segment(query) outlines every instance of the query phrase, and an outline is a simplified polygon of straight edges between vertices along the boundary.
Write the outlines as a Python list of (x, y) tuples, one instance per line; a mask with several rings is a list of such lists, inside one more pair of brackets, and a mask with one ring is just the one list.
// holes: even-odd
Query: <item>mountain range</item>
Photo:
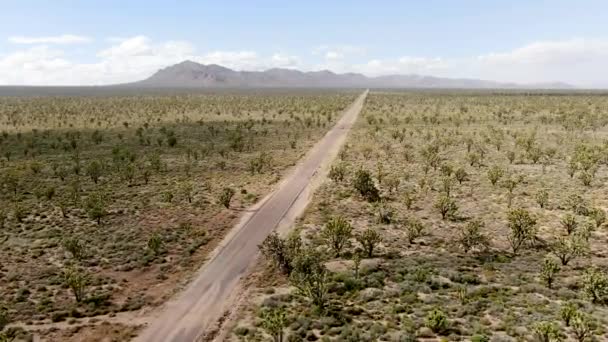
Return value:
[(216, 64), (206, 65), (190, 61), (186, 61), (161, 69), (145, 80), (127, 84), (131, 86), (163, 88), (257, 88), (263, 87), (274, 88), (289, 87), (300, 88), (432, 88), (495, 89), (573, 89), (574, 87), (568, 84), (559, 82), (551, 83), (526, 84), (506, 83), (474, 79), (444, 78), (411, 74), (412, 75), (391, 75), (371, 77), (356, 73), (349, 73), (339, 74), (327, 70), (306, 72), (290, 69), (275, 68), (263, 71), (236, 71)]

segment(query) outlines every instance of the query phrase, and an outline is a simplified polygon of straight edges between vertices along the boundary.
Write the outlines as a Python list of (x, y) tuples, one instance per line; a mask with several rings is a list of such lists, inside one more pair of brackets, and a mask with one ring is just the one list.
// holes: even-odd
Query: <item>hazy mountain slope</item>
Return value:
[(194, 87), (198, 88), (229, 87), (356, 87), (365, 88), (369, 87), (380, 88), (471, 88), (475, 89), (504, 88), (512, 89), (523, 88), (567, 89), (575, 88), (565, 83), (550, 83), (526, 85), (471, 79), (454, 79), (415, 75), (393, 75), (374, 77), (369, 77), (355, 73), (337, 74), (327, 70), (311, 72), (303, 72), (296, 70), (275, 68), (264, 71), (237, 71), (217, 65), (205, 65), (190, 61), (186, 61), (164, 68), (145, 80), (129, 84), (142, 87)]

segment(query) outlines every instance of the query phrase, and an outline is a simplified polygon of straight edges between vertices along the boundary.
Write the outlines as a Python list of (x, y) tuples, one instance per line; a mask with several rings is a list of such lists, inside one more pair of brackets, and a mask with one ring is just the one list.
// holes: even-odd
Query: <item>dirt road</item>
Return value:
[(364, 91), (344, 113), (338, 122), (307, 154), (275, 191), (264, 199), (253, 211), (239, 223), (225, 239), (214, 255), (201, 269), (190, 285), (178, 296), (167, 303), (160, 315), (150, 323), (134, 341), (141, 342), (191, 342), (196, 340), (212, 327), (231, 306), (231, 301), (240, 279), (246, 274), (248, 268), (254, 261), (258, 254), (258, 246), (272, 230), (280, 226), (291, 225), (297, 216), (301, 214), (305, 208), (310, 195), (319, 182), (320, 178), (324, 177), (331, 162), (336, 156), (345, 139), (348, 132), (361, 110), (368, 91)]

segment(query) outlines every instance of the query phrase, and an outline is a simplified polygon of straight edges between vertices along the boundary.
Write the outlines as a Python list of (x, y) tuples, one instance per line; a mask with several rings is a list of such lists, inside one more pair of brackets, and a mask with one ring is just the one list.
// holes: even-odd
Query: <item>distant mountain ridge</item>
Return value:
[(568, 84), (559, 82), (551, 83), (526, 84), (506, 83), (473, 79), (461, 79), (416, 75), (393, 75), (370, 77), (356, 73), (339, 74), (326, 70), (320, 71), (306, 72), (290, 69), (275, 68), (262, 71), (236, 71), (216, 64), (206, 65), (187, 60), (183, 62), (161, 69), (145, 80), (128, 84), (141, 87), (211, 88), (240, 87), (248, 88), (263, 87), (355, 88), (439, 88), (490, 89), (571, 89), (576, 88)]

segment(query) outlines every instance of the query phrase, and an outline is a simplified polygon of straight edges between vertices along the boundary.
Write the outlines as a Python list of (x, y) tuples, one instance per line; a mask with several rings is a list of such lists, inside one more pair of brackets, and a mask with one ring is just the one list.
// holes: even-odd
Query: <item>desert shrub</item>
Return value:
[(27, 217), (28, 213), (27, 209), (26, 208), (23, 204), (19, 203), (15, 203), (13, 209), (13, 216), (16, 221), (20, 223)]
[(599, 208), (592, 208), (589, 213), (589, 217), (593, 220), (596, 226), (596, 228), (598, 228), (602, 226), (606, 220), (606, 213), (603, 209)]
[(99, 192), (90, 194), (87, 199), (86, 204), (86, 210), (89, 217), (94, 220), (99, 224), (101, 224), (101, 219), (107, 215), (105, 195)]
[(411, 245), (415, 240), (425, 235), (425, 227), (423, 223), (419, 219), (415, 218), (409, 218), (405, 220), (404, 224), (406, 231), (406, 235), (408, 240)]
[(578, 308), (576, 304), (571, 302), (566, 302), (560, 309), (560, 318), (563, 320), (566, 327), (569, 327), (572, 320), (579, 312), (578, 313)]
[(508, 159), (510, 164), (513, 164), (516, 158), (516, 153), (513, 151), (507, 151), (506, 153), (507, 159)]
[(482, 158), (479, 153), (475, 152), (471, 152), (467, 154), (467, 159), (469, 163), (470, 166), (475, 166), (480, 167)]
[(570, 261), (577, 257), (584, 255), (588, 249), (588, 242), (576, 235), (573, 235), (568, 237), (560, 237), (551, 247), (552, 253), (557, 256), (563, 265), (567, 265)]
[(468, 180), (468, 176), (469, 176), (465, 169), (462, 167), (461, 167), (457, 169), (454, 174), (456, 180), (461, 184), (466, 181)]
[(151, 251), (154, 256), (157, 256), (161, 254), (163, 245), (163, 241), (161, 236), (155, 233), (148, 239), (147, 246), (148, 250)]
[(64, 249), (70, 253), (74, 259), (78, 260), (82, 260), (85, 256), (86, 255), (84, 242), (83, 244), (82, 241), (75, 237), (71, 237), (63, 240), (62, 244)]
[(220, 194), (217, 202), (226, 208), (230, 208), (230, 203), (232, 199), (235, 194), (235, 190), (229, 187), (225, 187)]
[(356, 172), (355, 177), (353, 183), (354, 188), (358, 191), (361, 196), (365, 198), (369, 202), (377, 202), (380, 198), (379, 191), (375, 185), (369, 171), (363, 170), (361, 169)]
[(440, 171), (443, 176), (447, 177), (451, 177), (454, 172), (453, 167), (450, 165), (446, 163), (445, 163), (440, 166)]
[[(194, 194), (194, 187), (191, 181), (184, 181), (184, 182), (180, 184), (180, 191), (189, 203), (192, 203), (193, 198)], [(172, 198), (171, 200), (165, 201), (166, 202), (171, 202)]]
[(576, 194), (572, 194), (566, 199), (565, 206), (576, 214), (578, 215), (582, 215), (586, 216), (589, 212), (589, 208), (588, 204), (582, 196)]
[(486, 336), (488, 335), (481, 334), (478, 334), (471, 336), (471, 342), (490, 342), (490, 337)]
[(341, 182), (345, 179), (346, 173), (346, 166), (342, 163), (338, 163), (340, 164), (332, 165), (331, 167), (328, 175), (330, 179), (334, 181), (335, 182)]
[(176, 146), (178, 141), (176, 136), (175, 135), (171, 135), (167, 137), (167, 145), (170, 147), (174, 147)]
[(373, 257), (373, 251), (382, 240), (380, 234), (374, 230), (368, 227), (363, 233), (356, 235), (356, 239), (359, 243), (366, 254), (369, 258)]
[(510, 230), (508, 238), (513, 254), (516, 255), (517, 253), (524, 244), (532, 242), (536, 236), (536, 219), (532, 217), (530, 213), (524, 209), (516, 209), (510, 211), (508, 214), (508, 222)]
[(479, 220), (472, 220), (460, 229), (458, 240), (459, 245), (463, 248), (464, 252), (467, 253), (473, 248), (478, 247), (483, 249), (487, 247), (489, 243), (488, 238), (484, 235), (482, 231), (483, 227), (483, 223)]
[(543, 189), (542, 189), (538, 191), (535, 197), (537, 203), (540, 207), (541, 208), (546, 208), (548, 204), (549, 198), (549, 194), (547, 190)]
[(487, 174), (488, 178), (493, 186), (496, 185), (499, 180), (503, 177), (504, 173), (504, 169), (497, 165), (493, 165), (487, 172)]
[(561, 224), (569, 235), (577, 228), (578, 224), (578, 223), (575, 216), (569, 213), (565, 214), (560, 221)]
[(386, 187), (388, 191), (391, 195), (398, 189), (401, 182), (399, 178), (398, 177), (390, 176), (391, 177), (386, 177), (385, 181), (384, 179), (384, 184)]
[(405, 205), (408, 210), (411, 210), (417, 198), (415, 191), (410, 189), (406, 189), (403, 194), (403, 201)]
[(583, 290), (586, 296), (594, 303), (604, 303), (608, 302), (608, 275), (595, 266), (593, 266), (586, 269), (583, 276)]
[(439, 309), (434, 309), (428, 313), (425, 319), (425, 326), (430, 329), (434, 332), (440, 334), (446, 333), (449, 327), (449, 322), (447, 316), (444, 312)]
[(596, 324), (594, 320), (589, 315), (579, 312), (572, 318), (571, 327), (575, 337), (578, 342), (592, 341), (595, 334), (596, 328)]
[(296, 230), (291, 232), (287, 238), (282, 238), (275, 232), (272, 233), (258, 246), (264, 256), (268, 259), (272, 260), (283, 273), (287, 275), (291, 274), (294, 266), (293, 264), (295, 258), (302, 249), (302, 241), (299, 235), (299, 231)]
[(307, 248), (300, 251), (293, 261), (293, 269), (290, 278), (290, 282), (297, 290), (299, 294), (307, 298), (319, 309), (323, 309), (326, 303), (329, 286), (329, 281), (328, 272), (319, 253), (311, 248)]
[(543, 321), (545, 322), (538, 322), (533, 326), (534, 332), (539, 342), (546, 342), (561, 341), (561, 332), (558, 325), (553, 322), (549, 322)]
[(342, 250), (348, 244), (350, 239), (352, 236), (352, 226), (347, 220), (340, 216), (338, 216), (329, 220), (322, 231), (321, 234), (326, 243), (333, 251), (338, 258)]
[(583, 185), (588, 187), (591, 186), (594, 176), (591, 172), (586, 171), (582, 171), (579, 175), (579, 179)]
[(436, 202), (434, 206), (440, 213), (443, 219), (452, 217), (457, 213), (458, 207), (453, 199), (445, 195), (441, 195)]
[(454, 179), (450, 177), (446, 176), (443, 176), (441, 180), (441, 187), (444, 194), (448, 197), (450, 197), (451, 191), (453, 187), (454, 183)]
[(89, 277), (87, 273), (77, 268), (68, 268), (63, 270), (63, 280), (65, 285), (70, 288), (77, 302), (81, 302), (84, 298), (89, 281)]
[(259, 173), (263, 173), (263, 172), (271, 167), (272, 163), (272, 156), (265, 152), (261, 152), (258, 156), (250, 160), (249, 167), (251, 174)]
[(265, 308), (261, 311), (260, 315), (261, 321), (261, 327), (273, 338), (275, 342), (283, 342), (283, 330), (287, 323), (286, 313), (284, 308), (280, 307), (275, 308)]
[(543, 261), (540, 272), (540, 277), (547, 287), (551, 289), (555, 279), (555, 277), (560, 270), (559, 266), (551, 257), (546, 257)]
[(390, 224), (393, 220), (394, 215), (394, 211), (390, 206), (383, 202), (377, 206), (377, 219), (378, 223), (383, 224)]
[(91, 179), (94, 183), (98, 183), (100, 177), (102, 173), (102, 167), (100, 163), (96, 160), (92, 160), (88, 165), (86, 169), (87, 174)]

